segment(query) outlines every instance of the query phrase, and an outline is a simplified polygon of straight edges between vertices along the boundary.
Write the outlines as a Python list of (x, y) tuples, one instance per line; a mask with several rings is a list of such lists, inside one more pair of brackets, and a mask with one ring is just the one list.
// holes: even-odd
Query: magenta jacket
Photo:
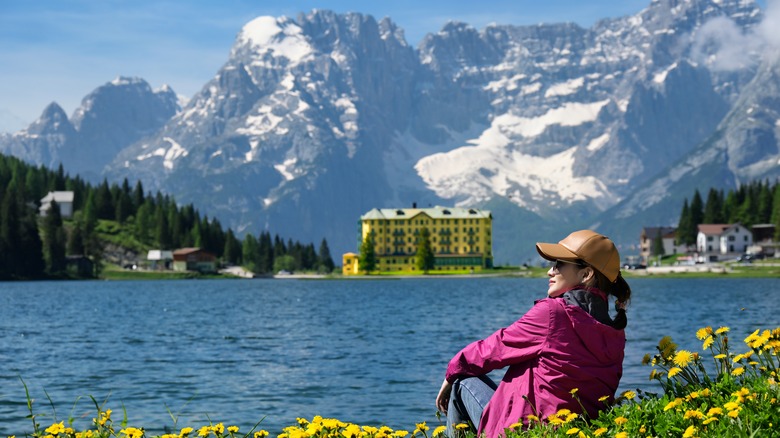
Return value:
[[(576, 388), (576, 393), (589, 415), (593, 418), (612, 401), (621, 377), (625, 343), (625, 332), (599, 322), (579, 306), (568, 305), (562, 298), (546, 298), (539, 301), (518, 321), (482, 340), (472, 343), (459, 352), (449, 363), (445, 377), (450, 383), (459, 377), (483, 375), (493, 370), (509, 367), (497, 389), (484, 411), (479, 423), (478, 434), (484, 433), (488, 438), (504, 435), (504, 429), (518, 422), (528, 423), (528, 415), (535, 414), (542, 420), (564, 408), (579, 413), (583, 410), (570, 392)], [(603, 396), (609, 396), (608, 401), (598, 401)]]

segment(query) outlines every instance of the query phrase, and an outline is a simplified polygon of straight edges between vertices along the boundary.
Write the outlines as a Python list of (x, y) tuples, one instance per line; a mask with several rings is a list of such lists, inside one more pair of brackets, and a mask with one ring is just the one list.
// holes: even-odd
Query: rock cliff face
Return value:
[(0, 152), (16, 156), (36, 164), (56, 167), (61, 163), (69, 174), (78, 174), (87, 179), (95, 180), (102, 179), (104, 167), (114, 160), (121, 150), (146, 136), (155, 134), (178, 110), (178, 98), (170, 88), (164, 87), (160, 90), (152, 90), (148, 83), (142, 79), (120, 77), (99, 87), (83, 99), (71, 118), (67, 117), (61, 107), (55, 103), (50, 104), (38, 119), (25, 130), (0, 137)]
[(141, 178), (148, 189), (169, 191), (181, 202), (194, 204), (239, 232), (270, 231), (312, 242), (327, 238), (335, 254), (356, 249), (356, 220), (370, 208), (438, 204), (472, 205), (495, 210), (495, 260), (514, 263), (533, 250), (532, 241), (558, 238), (574, 227), (595, 226), (628, 243), (634, 243), (642, 227), (675, 224), (683, 197), (690, 196), (694, 188), (729, 187), (746, 180), (778, 177), (778, 67), (766, 46), (742, 53), (729, 51), (724, 29), (747, 41), (761, 30), (763, 13), (752, 0), (655, 0), (637, 15), (603, 20), (587, 30), (571, 23), (528, 26), (490, 26), (480, 31), (464, 23), (450, 23), (424, 39), (416, 50), (408, 46), (401, 30), (388, 19), (377, 22), (372, 16), (318, 11), (292, 18), (258, 17), (242, 27), (223, 67), (178, 113), (171, 90), (152, 91), (142, 80), (124, 80), (123, 95), (106, 85), (95, 91), (70, 120), (51, 106), (37, 123), (52, 127), (44, 137), (29, 130), (0, 138), (0, 150), (48, 165), (63, 161), (72, 169), (117, 180)]

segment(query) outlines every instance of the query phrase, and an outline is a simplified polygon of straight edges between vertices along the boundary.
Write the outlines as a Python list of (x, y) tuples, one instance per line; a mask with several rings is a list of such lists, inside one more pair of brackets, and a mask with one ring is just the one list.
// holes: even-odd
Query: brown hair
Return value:
[(617, 314), (613, 321), (612, 326), (618, 329), (624, 329), (627, 324), (627, 319), (625, 309), (629, 302), (631, 295), (631, 288), (619, 272), (615, 281), (611, 282), (606, 276), (596, 269), (593, 269), (595, 281), (593, 285), (602, 291), (616, 298), (615, 307)]

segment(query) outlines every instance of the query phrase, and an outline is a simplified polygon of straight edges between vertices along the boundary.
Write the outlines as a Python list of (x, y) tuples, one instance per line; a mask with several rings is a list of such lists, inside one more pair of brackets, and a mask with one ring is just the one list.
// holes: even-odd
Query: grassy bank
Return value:
[[(687, 437), (780, 437), (780, 429), (777, 423), (780, 419), (780, 387), (777, 382), (780, 369), (780, 327), (773, 330), (757, 330), (742, 340), (742, 345), (729, 339), (729, 327), (703, 327), (695, 335), (702, 344), (702, 353), (679, 349), (670, 337), (661, 338), (654, 354), (647, 354), (642, 363), (650, 367), (649, 378), (658, 382), (658, 394), (626, 390), (609, 406), (604, 396), (604, 408), (598, 418), (592, 419), (564, 410), (545, 418), (538, 418), (532, 415), (520, 421), (507, 430), (507, 438), (532, 437)], [(415, 424), (407, 430), (396, 430), (380, 425), (358, 425), (330, 418), (315, 417), (310, 420), (298, 418), (296, 423), (279, 431), (262, 430), (262, 421), (245, 429), (238, 426), (212, 422), (206, 425), (178, 426), (173, 414), (171, 433), (156, 436), (167, 438), (213, 437), (218, 438), (263, 438), (270, 435), (286, 438), (383, 438), (415, 436), (429, 438), (444, 436), (444, 425)], [(26, 436), (46, 438), (144, 438), (150, 436), (141, 425), (128, 425), (126, 414), (119, 416), (92, 399), (96, 407), (91, 429), (78, 431), (73, 428), (73, 417), (41, 426), (28, 392), (27, 403), (33, 428)], [(475, 434), (465, 425), (459, 425), (463, 438), (474, 438)], [(572, 399), (578, 399), (577, 389), (571, 391)]]

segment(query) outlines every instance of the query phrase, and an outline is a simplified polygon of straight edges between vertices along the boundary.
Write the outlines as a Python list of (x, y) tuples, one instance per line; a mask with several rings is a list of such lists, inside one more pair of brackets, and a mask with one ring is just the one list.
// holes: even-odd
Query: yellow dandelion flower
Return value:
[(709, 336), (705, 338), (702, 345), (702, 349), (705, 350), (709, 349), (714, 343), (714, 340), (712, 336)]
[(556, 416), (552, 415), (547, 417), (547, 421), (551, 424), (556, 425), (560, 425), (564, 423), (564, 421), (560, 418)]
[(628, 434), (625, 432), (620, 432), (615, 435), (615, 438), (628, 438)]
[(620, 426), (628, 422), (628, 420), (626, 417), (620, 416), (616, 418), (615, 417), (614, 421), (616, 425)]
[(45, 433), (46, 432), (52, 435), (58, 435), (59, 433), (63, 433), (65, 429), (64, 424), (64, 422), (60, 422), (58, 423), (53, 423), (52, 425), (45, 429)]
[(180, 432), (179, 436), (183, 438), (184, 437), (188, 436), (191, 432), (192, 434), (193, 428), (191, 427), (185, 427), (180, 430)]
[(712, 408), (710, 408), (707, 414), (708, 416), (712, 417), (723, 414), (723, 412), (722, 408), (714, 407)]
[(198, 431), (198, 436), (203, 437), (204, 437), (208, 436), (211, 432), (211, 427), (209, 426), (202, 426)]
[(580, 429), (575, 427), (566, 431), (567, 436), (568, 435), (572, 435), (576, 434), (580, 432)]
[(540, 421), (538, 417), (537, 416), (533, 414), (530, 414), (526, 416), (530, 423), (530, 421), (534, 421), (538, 422)]
[(713, 422), (717, 421), (719, 420), (715, 417), (711, 417), (706, 419), (702, 422), (703, 425), (707, 425)]
[(571, 413), (567, 415), (564, 421), (564, 423), (567, 423), (572, 421), (578, 417), (578, 414), (574, 413)]
[(650, 374), (648, 380), (652, 380), (656, 378), (658, 375), (657, 371), (654, 369), (652, 369)]
[(518, 422), (511, 424), (509, 427), (509, 429), (518, 429), (523, 427), (523, 423), (519, 422)]
[(459, 430), (464, 430), (468, 428), (469, 428), (468, 424), (464, 423), (460, 423), (456, 425), (455, 428)]
[(730, 328), (725, 326), (722, 326), (715, 331), (715, 334), (720, 335), (729, 332)]
[(441, 435), (446, 431), (446, 426), (444, 425), (440, 425), (442, 426), (439, 426), (435, 429), (434, 430), (432, 434), (433, 437), (437, 437)]
[(711, 393), (710, 389), (706, 388), (701, 391), (700, 392), (701, 396), (703, 397), (707, 397), (711, 396), (712, 393)]
[(690, 438), (694, 436), (696, 432), (696, 428), (693, 426), (689, 426), (685, 431), (683, 435), (682, 434), (683, 438)]
[(743, 367), (739, 367), (734, 369), (733, 369), (731, 373), (734, 376), (739, 376), (745, 373), (745, 368)]
[(727, 357), (726, 354), (721, 354), (723, 353), (714, 356), (714, 358), (718, 360), (725, 359)]
[(669, 371), (668, 373), (668, 377), (671, 378), (673, 377), (682, 371), (681, 368), (676, 367), (672, 367)]
[(684, 419), (688, 419), (692, 418), (696, 419), (700, 419), (704, 418), (704, 414), (701, 412), (697, 410), (688, 410), (684, 415)]
[(231, 433), (235, 433), (239, 431), (239, 427), (237, 426), (230, 426), (226, 429)]
[(697, 330), (696, 335), (697, 339), (702, 340), (709, 336), (713, 333), (713, 331), (711, 327), (707, 326), (708, 327), (701, 328)]
[(569, 391), (571, 395), (573, 395), (577, 393), (578, 392), (578, 388), (576, 388), (572, 389), (571, 391)]
[[(358, 425), (354, 424), (350, 424), (342, 431), (342, 435), (346, 438), (351, 438), (359, 436), (360, 432), (360, 428)], [(419, 430), (415, 430), (415, 433), (419, 432)]]
[(405, 430), (396, 430), (393, 435), (400, 438), (404, 437), (409, 434), (409, 432)]
[(269, 433), (267, 430), (259, 430), (254, 433), (254, 438), (264, 438), (268, 437)]
[(726, 402), (723, 407), (728, 410), (732, 410), (739, 409), (740, 407), (739, 403), (735, 402)]
[(646, 433), (646, 429), (645, 425), (641, 425), (643, 426), (640, 426), (639, 432), (642, 433)]
[(561, 409), (554, 415), (561, 417), (569, 415), (572, 412), (568, 409), (567, 409), (563, 408), (565, 409)]
[(600, 436), (607, 432), (608, 429), (603, 427), (597, 429), (593, 432), (594, 434), (594, 436)]
[(636, 397), (636, 392), (629, 390), (627, 390), (621, 394), (621, 397), (626, 398), (624, 399), (630, 400)]
[(598, 399), (598, 401), (603, 402), (609, 399), (609, 397), (610, 396), (606, 395), (601, 397)]
[(651, 359), (651, 358), (650, 354), (645, 354), (643, 357), (642, 362), (641, 360), (642, 365), (647, 365), (650, 363)]
[(667, 410), (673, 409), (680, 405), (681, 405), (683, 400), (680, 398), (676, 398), (675, 400), (670, 402), (664, 407), (664, 411), (669, 411)]
[(750, 390), (744, 387), (741, 388), (733, 393), (732, 394), (732, 395), (740, 397), (742, 397), (746, 396), (750, 394)]
[(421, 422), (423, 423), (416, 423), (416, 427), (413, 433), (411, 434), (415, 435), (420, 432), (425, 432), (429, 430), (429, 428), (426, 424), (426, 422)]
[(132, 427), (129, 427), (124, 429), (120, 430), (120, 434), (124, 434), (129, 438), (138, 438), (143, 437), (144, 433), (143, 429), (140, 429)]
[(684, 350), (680, 350), (674, 355), (673, 362), (680, 367), (686, 367), (693, 359), (691, 352)]
[(729, 411), (727, 415), (732, 418), (737, 418), (739, 414), (739, 409), (734, 409), (736, 410)]

